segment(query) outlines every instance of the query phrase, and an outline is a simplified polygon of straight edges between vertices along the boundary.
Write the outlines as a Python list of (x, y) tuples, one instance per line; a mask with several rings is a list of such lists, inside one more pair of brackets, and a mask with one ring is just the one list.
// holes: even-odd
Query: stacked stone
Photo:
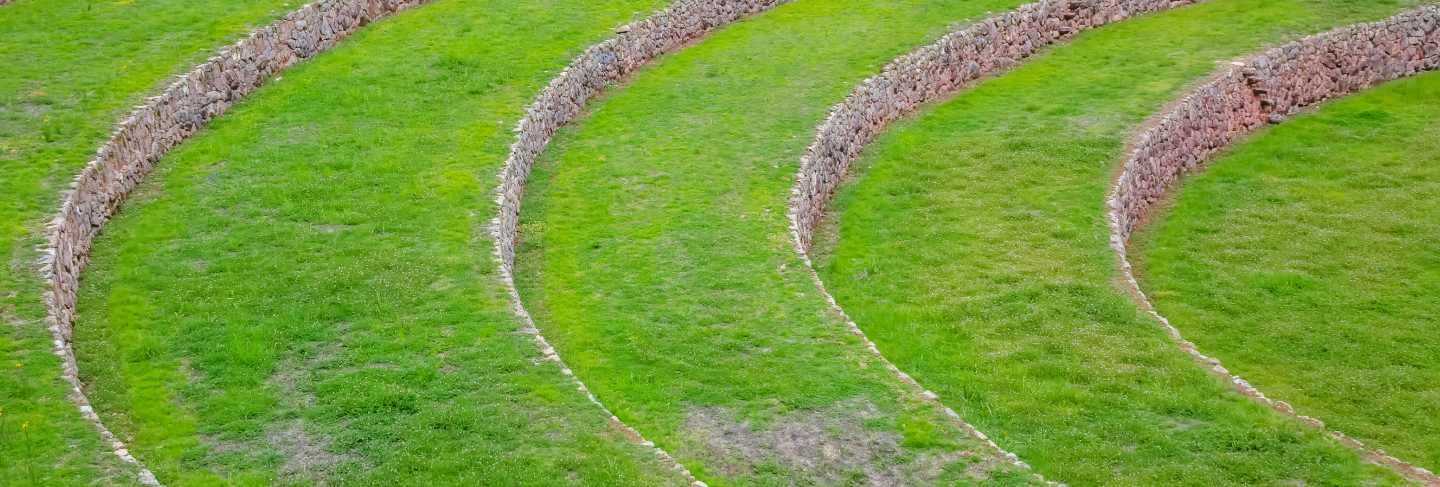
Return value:
[(797, 244), (802, 251), (808, 250), (814, 230), (822, 217), (824, 206), (853, 161), (865, 146), (891, 122), (913, 112), (922, 104), (937, 100), (985, 76), (1011, 67), (1044, 47), (1068, 38), (1081, 31), (1134, 16), (1196, 2), (1200, 0), (1045, 0), (1024, 5), (1002, 15), (993, 16), (946, 35), (938, 41), (894, 60), (878, 75), (866, 80), (841, 103), (832, 109), (804, 156), (791, 199), (791, 218)]
[(86, 262), (90, 241), (129, 193), (151, 169), (154, 163), (167, 151), (263, 83), (266, 79), (296, 62), (333, 46), (337, 41), (367, 23), (404, 8), (418, 4), (422, 0), (327, 0), (309, 4), (225, 49), (167, 87), (162, 94), (150, 98), (121, 123), (63, 195), (59, 213), (49, 225), (50, 239), (42, 258), (42, 270), (49, 286), (46, 296), (54, 322), (60, 325), (63, 339), (70, 340), (77, 275)]
[(549, 83), (537, 97), (515, 129), (516, 139), (500, 175), (500, 184), (497, 190), (498, 215), (493, 223), (496, 250), (502, 273), (508, 279), (513, 268), (518, 223), (524, 186), (535, 161), (558, 129), (578, 117), (589, 99), (601, 93), (608, 85), (619, 81), (660, 55), (674, 51), (700, 38), (715, 28), (770, 8), (786, 0), (681, 0), (643, 20), (618, 28), (617, 36), (590, 47)]
[[(1127, 209), (1115, 213), (1116, 225), (1123, 230), (1122, 239), (1128, 239), (1129, 232), (1137, 225), (1140, 205), (1149, 206), (1159, 197), (1159, 193), (1147, 193), (1143, 198), (1133, 198), (1134, 190), (1169, 187), (1181, 173), (1199, 167), (1208, 156), (1265, 123), (1268, 116), (1250, 86), (1242, 64), (1234, 63), (1222, 72), (1197, 88), (1178, 103), (1148, 131), (1136, 140), (1127, 169), (1120, 176), (1116, 187), (1129, 189), (1116, 191), (1121, 196), (1118, 201)], [(1173, 171), (1164, 167), (1175, 167)]]
[(590, 47), (561, 72), (540, 92), (514, 130), (516, 136), (505, 164), (499, 174), (500, 183), (496, 190), (498, 211), (491, 228), (502, 280), (507, 286), (516, 313), (546, 359), (556, 362), (589, 400), (607, 414), (615, 425), (640, 444), (652, 449), (661, 461), (669, 464), (695, 487), (706, 486), (666, 452), (615, 416), (571, 371), (535, 326), (519, 297), (513, 278), (514, 257), (518, 238), (518, 225), (525, 184), (536, 160), (547, 146), (556, 131), (579, 116), (587, 102), (611, 84), (618, 82), (662, 54), (675, 51), (699, 39), (716, 28), (783, 3), (788, 0), (678, 0), (665, 9), (642, 20), (617, 28), (616, 36)]
[(1358, 91), (1382, 82), (1440, 68), (1440, 5), (1415, 9), (1380, 22), (1361, 24), (1305, 38), (1264, 52), (1236, 63), (1167, 110), (1153, 127), (1138, 136), (1110, 200), (1116, 244), (1123, 245), (1156, 202), (1162, 199), (1179, 177), (1202, 166), (1217, 151), (1268, 122), (1276, 124), (1291, 114), (1322, 101)]
[[(123, 461), (139, 464), (94, 414), (76, 376), (77, 369), (71, 345), (78, 275), (87, 262), (91, 241), (129, 193), (144, 178), (163, 154), (278, 72), (299, 61), (326, 50), (363, 25), (426, 0), (322, 0), (304, 6), (225, 49), (173, 82), (159, 95), (149, 98), (122, 122), (63, 194), (58, 214), (47, 224), (48, 242), (42, 249), (40, 269), (46, 285), (45, 298), (56, 354), (62, 358), (62, 373), (71, 386), (70, 396), (87, 419), (91, 420)], [(142, 469), (140, 480), (147, 484), (157, 484), (152, 474)]]
[(1275, 410), (1328, 433), (1340, 443), (1357, 450), (1370, 459), (1422, 485), (1440, 485), (1440, 476), (1368, 446), (1338, 431), (1328, 430), (1321, 420), (1299, 414), (1290, 404), (1269, 398), (1244, 379), (1229, 372), (1218, 360), (1207, 356), (1183, 338), (1179, 330), (1157, 312), (1135, 280), (1127, 249), (1130, 236), (1183, 174), (1201, 168), (1217, 152), (1266, 123), (1278, 123), (1291, 114), (1330, 98), (1342, 96), (1386, 81), (1440, 68), (1440, 5), (1411, 10), (1381, 22), (1360, 24), (1302, 39), (1236, 62), (1164, 111), (1152, 127), (1137, 135), (1108, 201), (1112, 248), (1117, 254), (1126, 285), (1138, 298), (1142, 308), (1159, 322), (1186, 353), (1219, 376), (1229, 379), (1238, 391)]

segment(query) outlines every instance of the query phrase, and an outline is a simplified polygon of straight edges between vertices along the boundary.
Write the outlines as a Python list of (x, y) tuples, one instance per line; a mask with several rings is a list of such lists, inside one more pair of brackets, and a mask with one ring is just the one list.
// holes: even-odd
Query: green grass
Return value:
[(1126, 139), (1141, 121), (1224, 61), (1301, 34), (1392, 14), (1409, 2), (1361, 0), (1217, 0), (1100, 29), (896, 126), (874, 143), (856, 165), (856, 177), (842, 188), (835, 204), (838, 223), (820, 243), (819, 271), (838, 300), (892, 361), (941, 395), (943, 400), (1051, 479), (1076, 485), (1272, 485), (1292, 483), (1344, 485), (1397, 480), (1320, 434), (1244, 398), (1188, 358), (1119, 289), (1102, 206)]
[(704, 417), (718, 414), (760, 436), (790, 427), (818, 411), (847, 421), (863, 415), (856, 404), (873, 405), (865, 434), (892, 438), (905, 447), (894, 462), (922, 462), (937, 450), (974, 447), (930, 409), (907, 398), (898, 383), (829, 310), (798, 259), (788, 238), (785, 204), (798, 159), (829, 107), (891, 58), (941, 36), (951, 24), (1022, 4), (1023, 0), (956, 1), (940, 0), (847, 1), (801, 0), (732, 27), (639, 73), (624, 89), (596, 103), (592, 115), (561, 133), (532, 176), (524, 209), (518, 273), (523, 296), (544, 331), (576, 371), (621, 418), (645, 432), (709, 482), (779, 484), (808, 476), (789, 455), (772, 451), (748, 458), (725, 445)]
[(1185, 181), (1174, 206), (1137, 239), (1143, 285), (1156, 304), (1191, 340), (1271, 396), (1289, 402), (1332, 427), (1422, 467), (1440, 470), (1440, 245), (1440, 101), (1440, 73), (1392, 83), (1334, 103), (1266, 131), (1217, 160), (1209, 170)]
[(64, 396), (67, 386), (60, 378), (58, 359), (51, 354), (50, 335), (44, 326), (35, 248), (41, 243), (42, 223), (51, 215), (59, 193), (105, 139), (112, 125), (145, 95), (157, 92), (168, 75), (185, 71), (224, 44), (295, 7), (299, 3), (277, 0), (20, 0), (0, 8), (0, 196), (0, 248), (4, 262), (0, 274), (0, 412), (0, 485), (71, 485), (92, 483), (121, 484), (135, 478), (100, 442), (97, 434)]
[(485, 225), (494, 212), (491, 190), (523, 107), (554, 74), (586, 46), (611, 34), (611, 28), (660, 8), (662, 0), (441, 0), (368, 27), (333, 50), (288, 71), (166, 157), (96, 244), (96, 256), (82, 284), (77, 348), (95, 400), (111, 427), (133, 438), (134, 449), (162, 479), (173, 485), (330, 483), (341, 485), (649, 485), (680, 481), (646, 449), (629, 443), (551, 362), (543, 362), (529, 335), (520, 334), (493, 261)]

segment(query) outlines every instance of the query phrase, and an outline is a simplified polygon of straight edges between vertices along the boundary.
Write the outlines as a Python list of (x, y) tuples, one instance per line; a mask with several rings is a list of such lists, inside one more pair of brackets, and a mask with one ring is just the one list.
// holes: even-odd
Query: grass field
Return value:
[[(1404, 481), (1309, 427), (1252, 402), (1190, 360), (1120, 287), (1103, 204), (1126, 141), (1149, 116), (1228, 60), (1309, 33), (1386, 16), (1428, 0), (1214, 0), (1100, 28), (895, 124), (857, 161), (816, 238), (815, 265), (832, 292), (888, 358), (1034, 470), (1010, 464), (900, 382), (831, 309), (792, 247), (785, 208), (801, 155), (830, 108), (885, 63), (965, 23), (1033, 0), (793, 0), (657, 60), (602, 96), (539, 159), (525, 197), (516, 279), (537, 325), (599, 401), (710, 485), (1034, 485), (1034, 473), (1070, 485), (1398, 485)], [(686, 479), (605, 416), (521, 329), (492, 254), (493, 189), (526, 103), (583, 49), (673, 0), (435, 0), (364, 28), (333, 49), (286, 71), (168, 154), (100, 235), (80, 287), (75, 342), (82, 380), (102, 419), (166, 485), (684, 485)], [(1186, 336), (1267, 393), (1405, 460), (1440, 470), (1440, 248), (1440, 119), (1440, 73), (1385, 85), (1264, 130), (1194, 177), (1135, 239), (1141, 284)], [(238, 36), (302, 5), (304, 0), (17, 0), (0, 8), (0, 326), (0, 486), (131, 485), (137, 480), (68, 401), (44, 319), (35, 249), (60, 192), (133, 105)]]
[(290, 10), (296, 4), (279, 0), (147, 0), (142, 2), (81, 0), (19, 0), (0, 8), (0, 248), (5, 263), (0, 274), (0, 362), (0, 465), (0, 485), (55, 485), (129, 482), (134, 478), (99, 441), (94, 429), (85, 422), (67, 399), (43, 317), (38, 274), (34, 271), (42, 224), (51, 214), (59, 193), (107, 136), (112, 125), (147, 93), (157, 92), (168, 75), (184, 71), (220, 46)]
[(258, 485), (328, 483), (344, 485), (446, 484), (645, 485), (680, 481), (648, 449), (629, 443), (518, 330), (492, 260), (484, 225), (494, 212), (490, 189), (511, 140), (510, 128), (539, 88), (584, 47), (611, 34), (609, 29), (664, 5), (659, 0), (559, 1), (442, 0), (373, 25), (257, 92), (166, 158), (97, 242), (95, 258), (82, 285), (77, 332), (82, 371), (109, 426), (133, 438), (133, 448), (163, 480), (175, 485)]
[(1136, 240), (1143, 286), (1157, 305), (1192, 341), (1275, 398), (1285, 400), (1343, 432), (1427, 469), (1440, 470), (1440, 299), (1440, 200), (1440, 79), (1439, 73), (1391, 83), (1324, 107), (1266, 131), (1216, 161), (1209, 170), (1185, 181), (1172, 210), (1161, 212), (1158, 222)]
[(892, 361), (938, 392), (947, 403), (1051, 479), (1077, 485), (1124, 484), (1354, 484), (1397, 481), (1320, 434), (1248, 401), (1188, 359), (1114, 284), (1117, 275), (1102, 205), (1126, 138), (1144, 118), (1224, 61), (1297, 35), (1392, 14), (1408, 3), (1334, 0), (1217, 0), (1098, 30), (899, 125), (873, 144), (836, 200), (833, 222), (819, 246), (820, 273), (838, 300)]
[[(909, 399), (892, 376), (845, 329), (812, 284), (788, 241), (784, 204), (797, 160), (817, 122), (853, 85), (893, 57), (940, 36), (950, 24), (1023, 3), (1010, 0), (973, 1), (907, 0), (880, 2), (801, 0), (727, 29), (637, 75), (624, 89), (594, 104), (593, 114), (560, 134), (533, 174), (524, 207), (517, 272), (522, 295), (544, 331), (584, 381), (624, 420), (645, 432), (707, 481), (763, 484), (852, 479), (894, 462), (904, 475), (929, 476), (927, 464), (958, 463), (934, 475), (966, 479), (969, 461), (953, 452), (973, 448), (932, 409)], [(843, 454), (856, 460), (819, 460), (776, 447), (788, 431), (828, 430), (827, 438), (806, 438), (815, 449), (866, 446)], [(822, 465), (818, 474), (803, 470), (808, 461)]]

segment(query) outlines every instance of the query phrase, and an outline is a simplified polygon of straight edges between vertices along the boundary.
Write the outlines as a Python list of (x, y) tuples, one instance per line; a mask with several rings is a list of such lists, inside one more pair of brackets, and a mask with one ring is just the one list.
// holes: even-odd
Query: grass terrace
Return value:
[(664, 6), (660, 0), (568, 1), (441, 0), (368, 26), (331, 51), (289, 70), (167, 156), (101, 237), (82, 286), (76, 332), (82, 372), (108, 425), (132, 439), (132, 448), (164, 482), (174, 485), (501, 485), (663, 485), (683, 482), (649, 450), (629, 442), (522, 333), (496, 272), (485, 225), (495, 210), (490, 192), (524, 106), (552, 76), (586, 46), (611, 34), (611, 28)]
[[(622, 90), (595, 104), (592, 115), (561, 133), (532, 176), (523, 213), (517, 272), (522, 295), (542, 329), (581, 377), (622, 418), (664, 446), (706, 481), (724, 485), (860, 481), (878, 475), (897, 476), (907, 483), (975, 481), (992, 475), (969, 441), (931, 407), (919, 402), (845, 329), (813, 285), (789, 242), (785, 214), (786, 197), (801, 152), (828, 108), (892, 57), (940, 37), (953, 23), (1024, 3), (1016, 0), (965, 1), (905, 0), (878, 2), (799, 0), (726, 30), (641, 72)], [(783, 444), (794, 431), (820, 431), (801, 436), (802, 451), (786, 451)], [(841, 449), (840, 459), (814, 458), (824, 448)]]
[(51, 337), (46, 328), (35, 262), (43, 228), (58, 201), (58, 195), (108, 135), (112, 126), (146, 95), (160, 91), (170, 75), (184, 72), (220, 47), (300, 5), (295, 1), (269, 0), (18, 0), (0, 7), (0, 248), (5, 264), (0, 271), (0, 403), (0, 485), (73, 485), (94, 483), (125, 484), (135, 477), (99, 440), (92, 425), (82, 419), (65, 395), (68, 387), (60, 378), (58, 359), (51, 352)]
[[(815, 263), (826, 285), (886, 357), (1033, 470), (1021, 469), (901, 381), (835, 313), (793, 247), (786, 212), (799, 161), (829, 109), (886, 63), (965, 24), (1034, 0), (791, 0), (658, 59), (592, 102), (539, 158), (525, 196), (515, 277), (525, 306), (576, 376), (547, 360), (514, 311), (493, 253), (494, 188), (526, 104), (584, 49), (674, 0), (435, 0), (364, 27), (331, 49), (282, 73), (166, 155), (96, 240), (80, 283), (74, 346), (87, 393), (105, 423), (162, 483), (173, 486), (686, 485), (688, 479), (643, 440), (651, 440), (708, 485), (1038, 485), (1040, 478), (1069, 485), (1399, 485), (1405, 481), (1312, 428), (1243, 397), (1181, 351), (1120, 287), (1103, 204), (1127, 141), (1149, 117), (1229, 60), (1317, 31), (1385, 17), (1428, 0), (1211, 0), (1089, 31), (894, 125), (855, 164), (816, 237)], [(1391, 83), (1265, 129), (1192, 178), (1134, 243), (1141, 284), (1186, 336), (1270, 395), (1407, 461), (1440, 471), (1440, 252), (1440, 119), (1440, 73)], [(0, 382), (0, 486), (131, 485), (139, 481), (69, 401), (43, 310), (36, 249), (60, 194), (124, 115), (219, 48), (301, 6), (304, 0), (16, 0), (0, 7)], [(621, 423), (577, 391), (578, 377)]]
[(1332, 427), (1422, 467), (1440, 471), (1440, 299), (1440, 173), (1440, 75), (1430, 74), (1395, 82), (1331, 104), (1266, 131), (1215, 162), (1210, 169), (1186, 181), (1172, 207), (1136, 240), (1143, 286), (1162, 313), (1180, 327), (1192, 341), (1275, 398), (1286, 400)]
[(1411, 2), (1336, 0), (1217, 0), (1100, 29), (896, 126), (872, 145), (837, 198), (830, 224), (818, 245), (820, 273), (838, 300), (892, 361), (938, 393), (944, 401), (1052, 480), (1078, 485), (1239, 485), (1392, 483), (1398, 480), (1321, 434), (1249, 401), (1191, 361), (1118, 289), (1115, 257), (1109, 248), (1103, 203), (1126, 140), (1145, 118), (1227, 60), (1300, 35), (1395, 13)]

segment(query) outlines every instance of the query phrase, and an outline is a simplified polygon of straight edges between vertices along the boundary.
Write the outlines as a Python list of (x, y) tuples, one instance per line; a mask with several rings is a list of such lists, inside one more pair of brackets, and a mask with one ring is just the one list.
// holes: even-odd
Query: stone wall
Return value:
[[(1266, 398), (1241, 378), (1229, 374), (1219, 362), (1200, 353), (1143, 298), (1125, 258), (1125, 246), (1134, 229), (1181, 174), (1200, 167), (1207, 157), (1265, 123), (1274, 123), (1314, 103), (1417, 72), (1440, 68), (1440, 32), (1436, 32), (1440, 8), (1430, 5), (1381, 22), (1360, 25), (1307, 38), (1231, 65), (1164, 113), (1136, 142), (1110, 197), (1112, 241), (1132, 291), (1186, 351), (1237, 386), (1239, 391), (1313, 426), (1324, 429), (1320, 421), (1296, 414), (1288, 404)], [(963, 28), (934, 43), (893, 61), (878, 75), (865, 81), (829, 113), (803, 157), (790, 202), (791, 233), (797, 249), (806, 261), (815, 230), (833, 193), (865, 146), (890, 123), (981, 78), (1013, 66), (1040, 49), (1087, 29), (1141, 14), (1201, 1), (1193, 0), (1043, 0)], [(1375, 450), (1332, 430), (1330, 435), (1411, 479), (1429, 485), (1440, 485), (1436, 475)], [(817, 284), (840, 314), (845, 315), (815, 275)], [(852, 333), (865, 337), (852, 321)]]
[(1421, 484), (1440, 486), (1440, 476), (1368, 446), (1340, 432), (1328, 429), (1320, 420), (1300, 414), (1291, 405), (1271, 398), (1184, 339), (1180, 331), (1156, 310), (1135, 279), (1127, 248), (1133, 232), (1146, 221), (1157, 202), (1161, 202), (1184, 174), (1202, 168), (1213, 155), (1267, 123), (1279, 123), (1288, 116), (1324, 100), (1349, 94), (1382, 82), (1440, 68), (1440, 5), (1415, 9), (1380, 22), (1361, 24), (1308, 37), (1233, 63), (1153, 118), (1132, 141), (1131, 148), (1107, 200), (1112, 248), (1116, 252), (1126, 288), (1137, 298), (1142, 309), (1158, 321), (1183, 351), (1253, 400), (1325, 432), (1369, 459)]
[(91, 241), (129, 193), (149, 172), (162, 155), (279, 71), (335, 45), (338, 41), (366, 24), (427, 0), (321, 0), (304, 6), (230, 46), (174, 81), (158, 95), (148, 98), (120, 123), (109, 138), (62, 195), (58, 213), (47, 226), (48, 240), (41, 252), (40, 271), (44, 280), (49, 325), (54, 339), (54, 352), (62, 358), (62, 374), (70, 386), (69, 396), (84, 416), (96, 426), (104, 440), (124, 462), (141, 467), (140, 482), (158, 486), (157, 479), (130, 454), (123, 443), (105, 427), (91, 407), (77, 376), (77, 367), (71, 345), (78, 275), (87, 262)]
[(787, 0), (679, 0), (666, 9), (642, 20), (617, 29), (617, 36), (590, 47), (548, 84), (528, 108), (524, 117), (514, 130), (516, 137), (507, 160), (499, 175), (500, 183), (497, 191), (498, 215), (493, 223), (496, 250), (502, 271), (508, 280), (513, 267), (519, 217), (525, 183), (537, 158), (545, 149), (556, 130), (577, 118), (587, 102), (611, 84), (620, 81), (658, 56), (678, 49), (699, 39), (716, 28), (780, 4)]
[(1029, 469), (1027, 464), (963, 420), (957, 412), (940, 402), (939, 397), (889, 361), (835, 300), (815, 270), (809, 256), (813, 233), (823, 217), (824, 208), (858, 154), (890, 123), (919, 109), (922, 104), (939, 100), (984, 77), (1008, 69), (1047, 46), (1067, 39), (1084, 30), (1142, 14), (1195, 3), (1203, 0), (1042, 0), (965, 26), (924, 47), (897, 58), (882, 68), (881, 73), (862, 82), (844, 101), (832, 108), (802, 159), (788, 207), (793, 242), (816, 287), (853, 335), (857, 336), (899, 381), (954, 420), (959, 426), (1018, 467)]
[(1161, 200), (1182, 174), (1200, 168), (1212, 154), (1266, 123), (1279, 122), (1287, 116), (1323, 100), (1352, 93), (1379, 83), (1440, 67), (1440, 6), (1425, 6), (1380, 22), (1363, 24), (1308, 37), (1234, 63), (1174, 105), (1135, 140), (1112, 197), (1120, 238), (1125, 241), (1157, 201)]
[(547, 360), (557, 363), (565, 375), (573, 379), (578, 390), (609, 416), (612, 423), (643, 445), (651, 447), (661, 460), (670, 464), (693, 485), (703, 487), (690, 471), (676, 461), (664, 450), (621, 421), (576, 377), (534, 324), (519, 295), (513, 277), (520, 214), (525, 184), (534, 164), (557, 130), (578, 118), (589, 100), (661, 55), (679, 50), (719, 27), (771, 8), (788, 0), (678, 0), (667, 8), (647, 18), (616, 29), (616, 36), (589, 47), (542, 89), (514, 130), (516, 138), (499, 176), (496, 194), (498, 211), (490, 226), (501, 277), (510, 295), (513, 309)]
[(878, 75), (866, 80), (841, 103), (833, 108), (804, 155), (790, 201), (790, 216), (794, 241), (802, 253), (808, 252), (814, 230), (822, 218), (825, 206), (852, 163), (866, 145), (890, 123), (917, 110), (921, 104), (938, 100), (984, 77), (1011, 67), (1045, 47), (1073, 36), (1081, 31), (1134, 16), (1197, 2), (1202, 0), (1042, 0), (961, 28), (936, 42), (894, 60)]

